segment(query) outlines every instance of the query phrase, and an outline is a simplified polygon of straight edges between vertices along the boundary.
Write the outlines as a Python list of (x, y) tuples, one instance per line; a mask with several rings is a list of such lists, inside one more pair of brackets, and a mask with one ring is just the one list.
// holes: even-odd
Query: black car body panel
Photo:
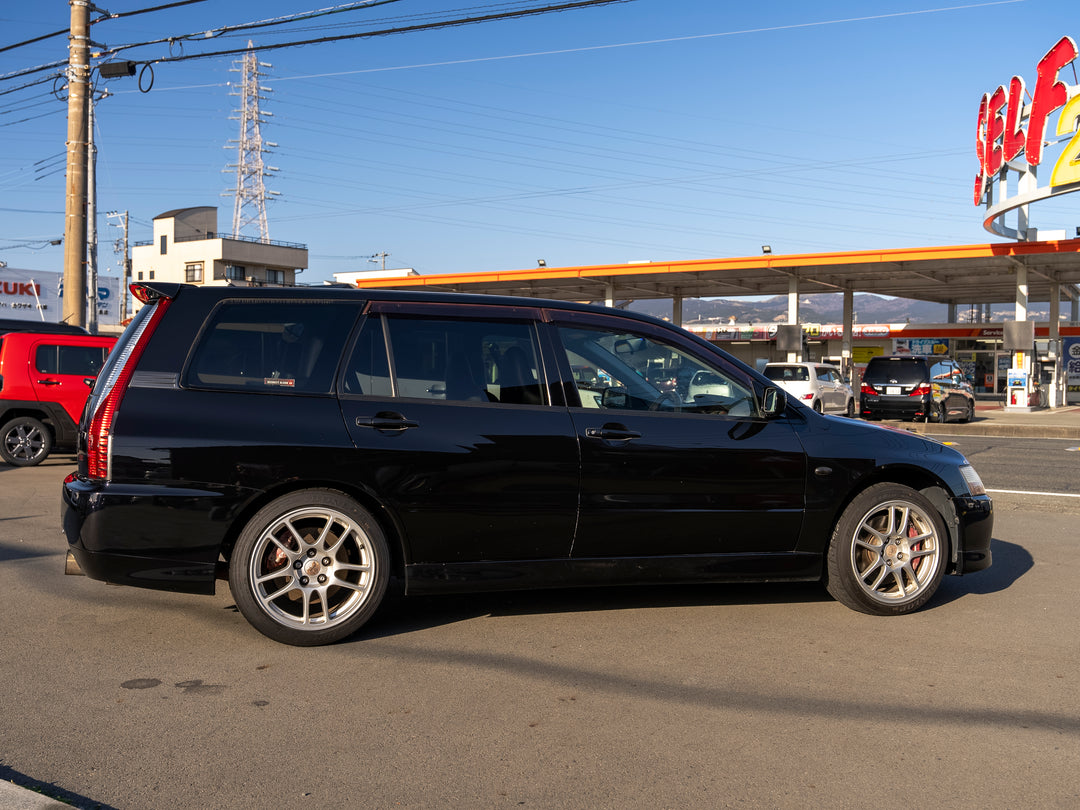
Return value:
[[(63, 526), (72, 556), (89, 576), (118, 584), (210, 594), (245, 526), (257, 511), (286, 493), (317, 488), (344, 493), (372, 515), (389, 539), (396, 570), (411, 593), (653, 581), (678, 582), (822, 578), (825, 552), (838, 517), (857, 494), (875, 483), (893, 481), (926, 493), (941, 510), (951, 538), (950, 572), (969, 572), (988, 565), (993, 506), (985, 494), (971, 495), (959, 468), (967, 462), (959, 452), (925, 437), (813, 412), (792, 402), (777, 416), (758, 409), (771, 382), (703, 340), (647, 317), (582, 305), (476, 296), (323, 290), (227, 290), (158, 284), (155, 294), (170, 296), (169, 308), (144, 349), (110, 426), (108, 478), (88, 474), (87, 457), (93, 449), (88, 425), (115, 369), (104, 369), (80, 426), (80, 468), (65, 482)], [(674, 346), (684, 359), (716, 368), (734, 388), (674, 405), (660, 397), (651, 409), (624, 408), (647, 378), (627, 379), (602, 403), (591, 364), (586, 388), (580, 358), (559, 348), (572, 336), (591, 330), (626, 331), (641, 337), (615, 341), (614, 354), (637, 351), (636, 340)], [(314, 303), (336, 313), (327, 335), (340, 342), (310, 363), (311, 376), (263, 370), (251, 376), (227, 370), (221, 351), (202, 348), (261, 301)], [(477, 398), (452, 393), (448, 358), (445, 384), (424, 366), (443, 361), (408, 344), (409, 334), (426, 332), (484, 342), (484, 349), (508, 359), (517, 342), (531, 349), (531, 378), (488, 377)], [(308, 339), (286, 323), (270, 351), (266, 334), (250, 346), (264, 364)], [(382, 340), (392, 344), (390, 366), (382, 368)], [(408, 332), (395, 318), (419, 318)]]

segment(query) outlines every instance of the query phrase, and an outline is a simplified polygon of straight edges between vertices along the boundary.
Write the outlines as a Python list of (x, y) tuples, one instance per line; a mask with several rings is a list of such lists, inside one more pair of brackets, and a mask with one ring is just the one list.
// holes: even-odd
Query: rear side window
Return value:
[(53, 345), (43, 345), (38, 347), (35, 353), (35, 367), (38, 372), (46, 374), (75, 375), (87, 377), (96, 377), (103, 366), (109, 349), (101, 347)]
[(185, 380), (186, 384), (193, 387), (266, 392), (329, 393), (343, 347), (359, 310), (355, 304), (338, 302), (245, 301), (224, 303), (215, 310), (194, 351)]
[[(492, 321), (400, 315), (367, 318), (344, 372), (341, 389), (349, 394), (387, 396), (392, 388), (393, 396), (418, 399), (538, 405), (546, 403), (536, 333), (531, 323), (522, 321)], [(387, 360), (387, 352), (393, 359), (393, 380)]]
[(879, 361), (872, 359), (866, 369), (863, 378), (867, 382), (875, 384), (891, 382), (895, 384), (908, 385), (926, 381), (927, 377), (927, 368), (924, 360), (912, 358), (905, 358), (897, 360), (887, 360)]

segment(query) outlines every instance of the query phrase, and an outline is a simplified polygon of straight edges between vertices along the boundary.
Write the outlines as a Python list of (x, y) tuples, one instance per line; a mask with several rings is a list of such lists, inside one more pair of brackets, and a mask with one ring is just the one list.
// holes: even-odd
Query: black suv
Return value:
[(862, 377), (860, 410), (863, 417), (869, 419), (889, 419), (922, 420), (942, 423), (954, 420), (967, 422), (974, 418), (975, 400), (973, 389), (959, 365), (949, 357), (908, 355), (872, 357)]
[[(324, 288), (250, 289), (154, 284), (131, 288), (144, 303), (100, 374), (80, 424), (79, 468), (65, 480), (63, 525), (69, 544), (68, 571), (119, 584), (211, 594), (217, 578), (227, 579), (238, 609), (261, 633), (288, 644), (313, 645), (342, 639), (367, 622), (393, 581), (409, 593), (647, 582), (823, 580), (839, 602), (871, 614), (900, 614), (921, 607), (946, 575), (977, 571), (989, 566), (993, 508), (977, 475), (959, 452), (932, 440), (820, 414), (788, 400), (776, 385), (709, 343), (659, 320), (598, 307), (528, 299)], [(663, 382), (702, 372), (714, 382), (684, 392)]]

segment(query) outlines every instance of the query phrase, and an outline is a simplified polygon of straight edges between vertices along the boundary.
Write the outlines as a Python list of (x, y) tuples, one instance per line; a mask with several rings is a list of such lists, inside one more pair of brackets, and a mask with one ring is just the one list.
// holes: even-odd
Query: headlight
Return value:
[(978, 474), (971, 465), (966, 464), (959, 467), (961, 474), (968, 486), (969, 493), (972, 495), (982, 495), (986, 494), (986, 489)]

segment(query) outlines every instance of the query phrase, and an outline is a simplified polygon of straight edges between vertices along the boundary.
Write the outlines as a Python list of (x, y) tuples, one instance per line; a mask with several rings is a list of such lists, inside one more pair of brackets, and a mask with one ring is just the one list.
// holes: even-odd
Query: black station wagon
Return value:
[[(63, 483), (64, 527), (69, 545), (67, 570), (116, 584), (208, 594), (226, 578), (238, 608), (254, 627), (274, 640), (297, 645), (327, 644), (356, 632), (375, 612), (392, 582), (412, 593), (656, 582), (822, 580), (837, 600), (866, 614), (901, 614), (925, 605), (946, 573), (970, 573), (991, 565), (992, 505), (978, 476), (959, 452), (925, 437), (820, 414), (788, 399), (775, 384), (707, 342), (659, 320), (599, 307), (533, 299), (320, 288), (259, 289), (152, 284), (131, 287), (144, 305), (107, 359), (81, 420), (78, 470)], [(708, 386), (670, 385), (702, 373)]]

